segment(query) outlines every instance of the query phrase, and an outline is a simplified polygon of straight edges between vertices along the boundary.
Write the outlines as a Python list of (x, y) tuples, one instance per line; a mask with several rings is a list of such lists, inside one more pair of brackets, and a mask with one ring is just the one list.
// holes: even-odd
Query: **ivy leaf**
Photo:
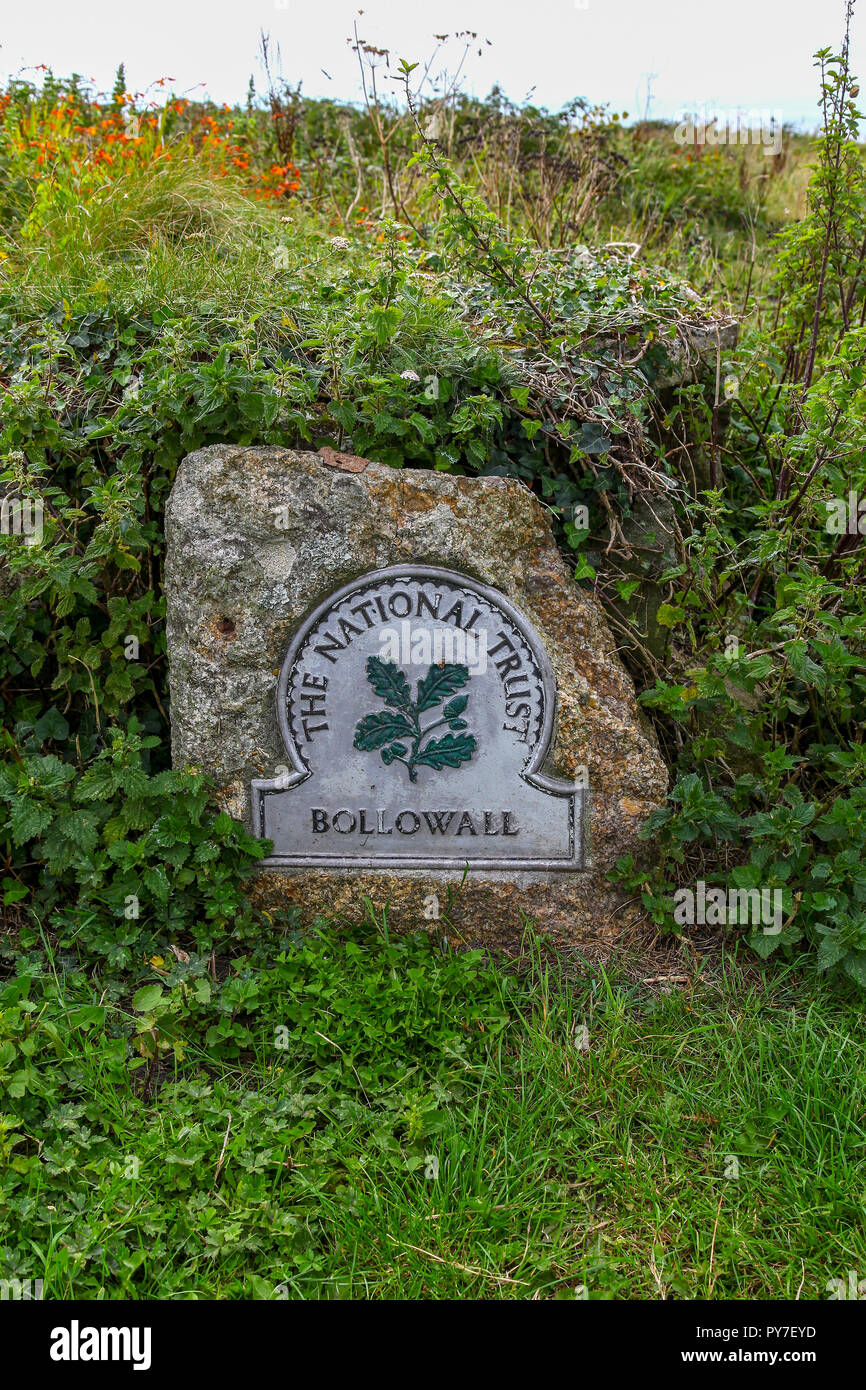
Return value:
[(26, 885), (17, 882), (13, 879), (8, 877), (3, 879), (0, 887), (3, 893), (3, 905), (9, 905), (22, 900), (28, 896), (28, 890)]
[(377, 749), (403, 736), (413, 737), (413, 730), (406, 717), (399, 713), (385, 711), (385, 712), (369, 714), (362, 719), (355, 728), (354, 747), (363, 751), (368, 751)]
[(603, 427), (596, 422), (587, 422), (582, 425), (579, 446), (584, 453), (591, 455), (606, 454), (612, 448), (612, 441), (605, 433)]
[(631, 580), (629, 581), (617, 581), (617, 590), (620, 598), (624, 601), (628, 601), (632, 596), (640, 587), (640, 580)]
[(685, 616), (683, 608), (679, 606), (666, 603), (662, 603), (659, 607), (656, 616), (657, 625), (672, 628), (684, 620)]
[(69, 735), (69, 723), (53, 705), (35, 722), (33, 732), (40, 745), (50, 738), (56, 741), (64, 741)]
[(468, 666), (462, 664), (446, 664), (442, 666), (431, 665), (426, 676), (418, 684), (418, 694), (417, 709), (419, 714), (433, 708), (447, 695), (451, 694), (465, 684), (469, 678)]
[(403, 672), (394, 663), (386, 662), (375, 656), (370, 656), (367, 661), (367, 678), (379, 698), (385, 703), (399, 709), (409, 709), (411, 705), (411, 693), (408, 682)]
[(462, 763), (470, 760), (476, 748), (476, 741), (473, 735), (455, 735), (448, 733), (440, 739), (432, 739), (415, 758), (416, 763), (429, 765), (437, 771), (445, 767), (457, 768)]

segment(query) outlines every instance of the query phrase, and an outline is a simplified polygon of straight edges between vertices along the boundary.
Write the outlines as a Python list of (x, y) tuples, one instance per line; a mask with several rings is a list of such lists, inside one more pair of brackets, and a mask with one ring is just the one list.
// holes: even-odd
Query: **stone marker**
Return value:
[(255, 833), (274, 842), (269, 865), (336, 868), (383, 867), (575, 870), (583, 866), (582, 789), (543, 773), (555, 714), (555, 681), (540, 638), (510, 602), (495, 591), (453, 571), (427, 566), (394, 567), (368, 574), (333, 593), (302, 623), (286, 654), (277, 689), (277, 716), (291, 771), (276, 778), (252, 780), (252, 820)]
[(307, 919), (326, 913), (362, 911), (364, 898), (400, 926), (435, 924), (453, 940), (518, 945), (527, 916), (564, 943), (621, 932), (629, 910), (604, 877), (619, 855), (638, 851), (637, 831), (666, 790), (666, 771), (596, 604), (575, 586), (553, 540), (545, 511), (523, 483), (391, 468), (351, 456), (322, 457), (271, 448), (211, 446), (183, 460), (168, 503), (166, 581), (173, 760), (202, 768), (215, 780), (221, 805), (274, 846), (251, 890), (262, 906), (300, 904)]

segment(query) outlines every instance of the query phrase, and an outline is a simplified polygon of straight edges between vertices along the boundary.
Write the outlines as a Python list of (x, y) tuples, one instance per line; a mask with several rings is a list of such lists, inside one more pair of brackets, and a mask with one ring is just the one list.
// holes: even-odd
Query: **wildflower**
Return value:
[(336, 235), (329, 238), (330, 244), (337, 249), (349, 249), (350, 243), (346, 238)]
[(421, 377), (411, 369), (406, 369), (400, 373), (401, 379), (407, 380), (415, 382), (419, 382)]

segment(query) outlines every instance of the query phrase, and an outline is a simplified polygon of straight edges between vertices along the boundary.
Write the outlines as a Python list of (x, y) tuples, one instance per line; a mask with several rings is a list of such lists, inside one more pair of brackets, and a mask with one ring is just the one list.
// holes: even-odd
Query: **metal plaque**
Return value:
[(278, 717), (287, 756), (273, 778), (252, 780), (253, 833), (274, 842), (266, 867), (575, 871), (583, 867), (584, 788), (543, 773), (553, 730), (556, 695), (555, 678), (537, 632), (512, 604), (494, 589), (454, 572), (422, 564), (372, 572), (334, 592), (307, 617), (292, 640), (281, 670), (277, 692)]

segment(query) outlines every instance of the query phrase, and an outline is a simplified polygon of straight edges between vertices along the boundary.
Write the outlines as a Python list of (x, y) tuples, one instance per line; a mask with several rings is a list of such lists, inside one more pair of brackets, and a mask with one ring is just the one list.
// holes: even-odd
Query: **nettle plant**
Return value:
[(738, 388), (731, 402), (732, 448), (716, 454), (718, 485), (687, 509), (683, 561), (666, 574), (672, 592), (663, 616), (670, 633), (664, 674), (642, 698), (657, 714), (676, 777), (669, 801), (645, 827), (662, 857), (649, 874), (624, 861), (619, 873), (642, 893), (657, 922), (672, 925), (671, 890), (696, 880), (782, 891), (785, 915), (781, 931), (752, 933), (751, 944), (762, 954), (806, 955), (821, 970), (866, 988), (866, 607), (863, 600), (863, 536), (858, 520), (844, 527), (827, 525), (835, 500), (861, 496), (866, 478), (866, 275), (866, 170), (856, 142), (860, 119), (846, 40), (841, 54), (819, 53), (823, 129), (817, 141), (806, 217), (779, 237), (775, 281), (778, 298), (778, 334), (759, 333), (744, 343), (736, 363)]
[[(143, 763), (159, 739), (142, 736), (134, 717), (125, 731), (114, 731), (109, 746), (96, 755), (82, 775), (71, 762), (38, 750), (47, 736), (57, 739), (63, 734), (63, 717), (56, 713), (23, 737), (23, 751), (0, 767), (0, 797), (7, 805), (9, 831), (14, 848), (26, 848), (41, 873), (32, 895), (18, 878), (7, 877), (2, 884), (6, 906), (28, 897), (39, 921), (50, 913), (51, 928), (60, 944), (82, 946), (111, 969), (128, 969), (159, 941), (177, 937), (191, 941), (200, 952), (210, 949), (230, 925), (241, 941), (254, 926), (254, 917), (241, 892), (243, 876), (265, 852), (265, 843), (252, 838), (226, 814), (215, 815), (209, 810), (210, 788), (206, 779), (192, 771), (165, 771), (148, 774)], [(22, 943), (35, 940), (33, 932), (24, 932)]]
[[(657, 923), (672, 925), (672, 892), (677, 883), (693, 884), (698, 878), (738, 888), (780, 889), (786, 916), (781, 932), (752, 931), (749, 942), (761, 955), (813, 953), (817, 969), (843, 975), (866, 988), (866, 744), (866, 660), (862, 592), (853, 580), (858, 563), (855, 553), (835, 567), (836, 537), (825, 531), (821, 507), (793, 521), (776, 503), (752, 507), (753, 530), (743, 535), (743, 512), (725, 507), (718, 493), (710, 496), (691, 538), (687, 562), (668, 576), (679, 588), (668, 612), (671, 638), (667, 677), (645, 692), (641, 701), (660, 716), (670, 759), (678, 773), (666, 806), (649, 817), (644, 833), (660, 856), (649, 874), (623, 861), (620, 875), (641, 892)], [(743, 573), (749, 575), (748, 593), (741, 592)]]

